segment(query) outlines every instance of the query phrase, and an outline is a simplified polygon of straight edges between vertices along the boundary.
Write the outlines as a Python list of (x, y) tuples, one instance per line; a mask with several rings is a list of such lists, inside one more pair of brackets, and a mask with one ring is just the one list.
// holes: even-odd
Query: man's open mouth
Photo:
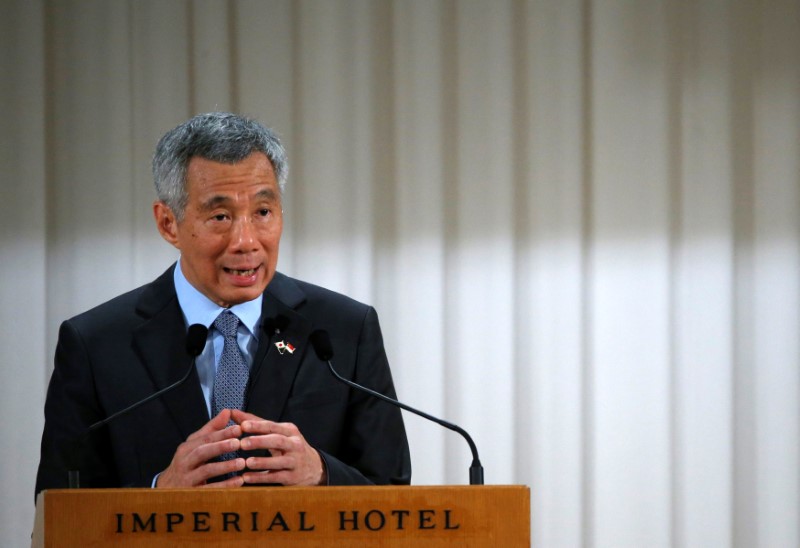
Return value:
[(250, 276), (254, 275), (258, 268), (254, 268), (245, 270), (225, 268), (224, 270), (227, 272), (237, 276)]

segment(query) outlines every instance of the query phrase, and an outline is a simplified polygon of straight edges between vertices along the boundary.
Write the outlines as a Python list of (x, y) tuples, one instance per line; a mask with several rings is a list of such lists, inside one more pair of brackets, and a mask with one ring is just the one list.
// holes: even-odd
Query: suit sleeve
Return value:
[(113, 458), (108, 452), (110, 446), (107, 430), (103, 428), (87, 433), (88, 426), (104, 417), (97, 397), (90, 358), (80, 334), (68, 321), (61, 324), (55, 357), (55, 365), (48, 389), (45, 407), (45, 423), (41, 446), (41, 455), (36, 484), (36, 494), (45, 489), (68, 487), (68, 471), (79, 470), (81, 487), (105, 487), (117, 485), (119, 481), (112, 466)]
[[(350, 389), (343, 438), (345, 442), (341, 452), (337, 457), (323, 452), (330, 485), (410, 484), (411, 467), (408, 443), (400, 409), (360, 391)], [(364, 318), (355, 353), (355, 361), (352, 377), (352, 381), (397, 399), (386, 354), (377, 315), (370, 306)]]

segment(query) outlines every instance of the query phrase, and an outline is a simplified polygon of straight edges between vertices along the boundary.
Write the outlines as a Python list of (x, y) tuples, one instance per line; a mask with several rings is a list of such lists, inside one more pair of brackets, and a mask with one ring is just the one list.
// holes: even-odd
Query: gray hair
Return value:
[(215, 112), (198, 115), (169, 131), (158, 142), (153, 159), (152, 166), (154, 181), (158, 198), (168, 206), (180, 221), (183, 217), (188, 200), (186, 178), (189, 162), (194, 156), (217, 162), (233, 164), (243, 160), (254, 152), (264, 153), (271, 163), (281, 192), (284, 188), (288, 173), (288, 166), (285, 150), (278, 137), (273, 131), (256, 121), (232, 113)]

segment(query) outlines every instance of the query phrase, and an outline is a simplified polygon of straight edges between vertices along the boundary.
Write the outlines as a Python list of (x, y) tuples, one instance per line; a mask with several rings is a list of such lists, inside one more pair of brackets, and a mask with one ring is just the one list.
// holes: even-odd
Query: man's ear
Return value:
[(178, 235), (178, 223), (176, 217), (171, 208), (161, 201), (155, 201), (153, 205), (153, 212), (157, 227), (160, 234), (167, 242), (180, 249)]

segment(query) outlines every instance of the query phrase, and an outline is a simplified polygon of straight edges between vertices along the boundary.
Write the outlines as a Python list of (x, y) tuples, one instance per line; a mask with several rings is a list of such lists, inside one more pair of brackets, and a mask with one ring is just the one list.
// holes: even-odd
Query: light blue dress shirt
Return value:
[[(196, 366), (209, 417), (211, 416), (211, 404), (216, 368), (223, 349), (224, 341), (222, 334), (212, 325), (215, 319), (225, 309), (213, 302), (190, 284), (182, 272), (179, 259), (174, 270), (174, 282), (178, 300), (187, 326), (198, 323), (210, 328), (204, 351), (197, 357)], [(259, 295), (258, 299), (232, 306), (229, 310), (238, 316), (240, 320), (237, 335), (237, 340), (247, 366), (251, 368), (258, 345), (258, 341), (263, 295)]]

